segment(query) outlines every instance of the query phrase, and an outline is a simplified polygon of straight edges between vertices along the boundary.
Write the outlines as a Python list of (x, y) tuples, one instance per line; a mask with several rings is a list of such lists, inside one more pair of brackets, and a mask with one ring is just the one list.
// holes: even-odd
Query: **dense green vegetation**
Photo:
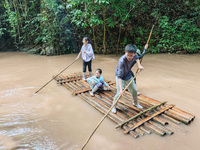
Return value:
[(137, 44), (137, 47), (142, 50), (148, 38), (149, 33), (153, 24), (155, 24), (154, 30), (152, 35), (148, 52), (157, 53), (163, 52), (172, 53), (197, 53), (200, 49), (200, 0), (170, 0), (166, 1), (160, 0), (90, 0), (30, 0), (1, 0), (0, 9), (1, 16), (0, 21), (0, 50), (13, 49), (22, 50), (35, 49), (28, 52), (36, 53), (58, 55), (58, 54), (73, 53), (78, 52), (82, 44), (81, 41), (84, 36), (88, 36), (91, 40), (91, 42), (96, 53), (105, 54), (113, 53), (116, 54), (124, 53), (124, 46), (129, 43)]

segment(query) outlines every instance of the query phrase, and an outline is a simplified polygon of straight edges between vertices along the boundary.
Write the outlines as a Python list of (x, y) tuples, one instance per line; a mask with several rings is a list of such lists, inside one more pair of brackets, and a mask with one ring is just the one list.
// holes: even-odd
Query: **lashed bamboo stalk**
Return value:
[[(144, 135), (144, 132), (148, 134), (149, 134), (152, 132), (150, 131), (144, 127), (142, 126), (137, 128), (134, 130), (140, 134), (140, 135)], [(132, 114), (136, 115), (137, 113), (130, 109), (128, 109), (130, 110), (126, 112), (127, 118), (126, 116), (126, 120), (131, 117), (132, 117)], [(137, 120), (133, 120), (129, 122), (126, 124), (129, 128), (130, 127), (133, 125), (137, 124), (138, 121)], [(134, 112), (131, 112), (132, 111)]]
[(146, 133), (149, 134), (151, 134), (151, 131), (142, 126), (138, 127)]
[(169, 123), (167, 121), (162, 119), (163, 118), (159, 118), (159, 116), (157, 117), (155, 117), (152, 119), (162, 125), (167, 125)]
[(189, 113), (175, 107), (175, 108), (172, 109), (183, 114), (186, 116), (188, 116), (191, 120), (192, 122), (194, 120), (195, 116)]
[(183, 117), (168, 111), (166, 111), (165, 114), (177, 120), (178, 120), (187, 125), (187, 123), (188, 125), (191, 121), (184, 118)]
[(171, 112), (175, 114), (179, 115), (184, 118), (191, 121), (195, 118), (193, 118), (191, 117), (186, 114), (184, 114), (180, 112), (173, 109), (169, 110), (169, 112)]
[(149, 123), (152, 123), (150, 124), (154, 125), (159, 128), (165, 132), (170, 135), (174, 133), (174, 132), (166, 128), (165, 127), (158, 124), (150, 120)]
[[(157, 134), (161, 136), (163, 136), (167, 133), (163, 131), (150, 123), (146, 122), (144, 122), (144, 126), (153, 131)], [(140, 123), (142, 120), (143, 119), (137, 118), (137, 119)]]
[(171, 117), (166, 115), (167, 114), (164, 114), (160, 115), (167, 119), (176, 124), (180, 124), (182, 122), (180, 122), (175, 119)]
[(164, 131), (160, 130), (151, 124), (147, 122), (145, 122), (144, 125), (148, 128), (152, 130), (159, 135), (164, 136), (166, 133)]

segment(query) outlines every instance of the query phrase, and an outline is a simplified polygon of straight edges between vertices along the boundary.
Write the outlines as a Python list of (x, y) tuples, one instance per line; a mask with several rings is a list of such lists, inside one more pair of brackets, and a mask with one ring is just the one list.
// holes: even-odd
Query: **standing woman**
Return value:
[(83, 44), (81, 50), (78, 55), (76, 59), (76, 60), (79, 59), (81, 54), (82, 54), (83, 64), (83, 80), (85, 80), (86, 74), (86, 67), (88, 66), (89, 73), (89, 77), (93, 76), (92, 75), (92, 59), (96, 59), (95, 58), (92, 46), (89, 42), (88, 44), (89, 40), (88, 37), (84, 37), (82, 43), (83, 41)]

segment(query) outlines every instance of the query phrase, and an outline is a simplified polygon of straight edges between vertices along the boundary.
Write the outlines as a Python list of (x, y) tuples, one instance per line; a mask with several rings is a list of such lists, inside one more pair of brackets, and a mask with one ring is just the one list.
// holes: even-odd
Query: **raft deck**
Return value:
[[(129, 134), (136, 138), (143, 135), (147, 134), (151, 134), (153, 132), (161, 136), (174, 134), (174, 132), (165, 127), (168, 124), (176, 126), (182, 124), (188, 125), (194, 120), (195, 116), (182, 110), (177, 108), (172, 104), (167, 104), (167, 102), (161, 102), (143, 95), (141, 93), (138, 97), (139, 103), (143, 106), (142, 110), (132, 105), (132, 98), (131, 94), (126, 90), (124, 94), (120, 99), (117, 105), (117, 113), (115, 114), (111, 112), (107, 115), (111, 120), (117, 124), (116, 128), (120, 127), (124, 130), (124, 134)], [(112, 89), (111, 90), (101, 91), (93, 97), (90, 96), (89, 92), (91, 89), (89, 85), (86, 81), (82, 80), (82, 73), (75, 73), (70, 75), (61, 75), (55, 78), (58, 84), (60, 84), (65, 87), (74, 94), (78, 96), (99, 111), (104, 114), (108, 111), (112, 104), (113, 98), (117, 92), (116, 87), (116, 83), (114, 82), (105, 80)]]

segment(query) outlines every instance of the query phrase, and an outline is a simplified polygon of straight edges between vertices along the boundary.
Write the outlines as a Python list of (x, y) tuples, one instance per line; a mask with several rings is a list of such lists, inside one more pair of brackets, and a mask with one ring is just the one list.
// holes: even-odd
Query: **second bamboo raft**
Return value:
[[(194, 120), (195, 116), (191, 114), (179, 109), (174, 106), (176, 105), (170, 105), (165, 102), (161, 102), (143, 95), (141, 94), (138, 96), (139, 102), (143, 107), (144, 109), (141, 110), (136, 107), (132, 105), (132, 99), (131, 94), (126, 90), (123, 96), (122, 96), (117, 105), (117, 113), (115, 114), (111, 112), (109, 113), (108, 117), (117, 124), (116, 128), (120, 127), (124, 130), (124, 134), (129, 134), (136, 138), (145, 134), (150, 134), (153, 132), (161, 136), (174, 134), (172, 133), (174, 132), (165, 127), (168, 124), (178, 124), (178, 125), (182, 123), (188, 125)], [(116, 93), (116, 87), (115, 82), (105, 80), (110, 86), (113, 90), (100, 91), (93, 97), (90, 96), (89, 92), (91, 89), (89, 85), (86, 81), (82, 80), (82, 73), (75, 73), (67, 76), (65, 75), (61, 75), (55, 78), (58, 84), (60, 84), (70, 90), (73, 94), (78, 96), (99, 111), (104, 114), (108, 111), (112, 104), (113, 98)]]

